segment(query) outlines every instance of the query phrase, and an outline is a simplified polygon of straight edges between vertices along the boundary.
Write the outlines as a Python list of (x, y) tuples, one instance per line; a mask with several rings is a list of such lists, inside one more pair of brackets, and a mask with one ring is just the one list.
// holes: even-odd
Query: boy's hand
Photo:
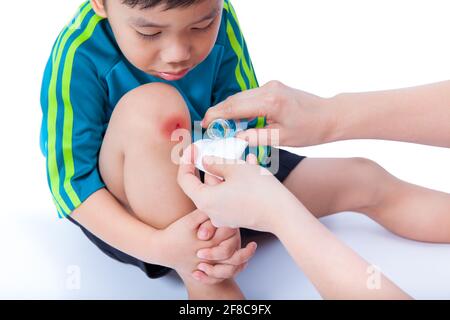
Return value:
[[(161, 236), (160, 238), (163, 250), (162, 254), (164, 257), (165, 265), (176, 270), (179, 273), (185, 276), (189, 275), (205, 283), (214, 284), (233, 277), (242, 270), (245, 264), (253, 255), (256, 248), (255, 244), (249, 244), (245, 249), (240, 249), (240, 238), (239, 231), (235, 229), (225, 228), (217, 229), (211, 240), (206, 241), (198, 239), (199, 228), (210, 219), (198, 209), (175, 222), (163, 230), (159, 231)], [(211, 276), (197, 270), (198, 266), (205, 262), (211, 263), (211, 261), (203, 260), (196, 255), (200, 249), (215, 248), (215, 256), (210, 260), (214, 260), (217, 267), (217, 260), (225, 260), (224, 263), (220, 262), (223, 266)], [(217, 259), (214, 257), (225, 258), (223, 259)]]
[[(238, 274), (247, 266), (248, 262), (253, 256), (256, 250), (257, 246), (255, 242), (249, 243), (245, 248), (241, 248), (241, 238), (239, 229), (223, 228), (218, 228), (212, 241), (219, 244), (210, 248), (202, 249), (197, 252), (197, 257), (204, 260), (197, 266), (197, 270), (193, 272), (192, 276), (197, 280), (206, 284), (213, 284), (222, 281), (222, 280), (234, 278)], [(229, 234), (234, 234), (228, 238)]]

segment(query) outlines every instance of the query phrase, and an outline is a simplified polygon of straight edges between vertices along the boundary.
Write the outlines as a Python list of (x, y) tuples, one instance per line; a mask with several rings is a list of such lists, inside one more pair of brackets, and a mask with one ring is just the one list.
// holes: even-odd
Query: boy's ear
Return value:
[(103, 18), (107, 18), (106, 4), (106, 0), (90, 0), (93, 9), (97, 15)]

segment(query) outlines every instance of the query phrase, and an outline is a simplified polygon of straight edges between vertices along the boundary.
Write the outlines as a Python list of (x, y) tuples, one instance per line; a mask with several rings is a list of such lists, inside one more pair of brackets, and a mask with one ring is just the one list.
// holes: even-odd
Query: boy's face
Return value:
[(121, 51), (134, 66), (147, 73), (169, 81), (173, 81), (181, 79), (191, 70), (207, 58), (216, 41), (221, 21), (223, 5), (223, 0), (205, 0), (188, 7), (182, 7), (166, 10), (165, 4), (146, 9), (141, 9), (137, 6), (132, 8), (118, 0), (108, 0), (105, 12)]

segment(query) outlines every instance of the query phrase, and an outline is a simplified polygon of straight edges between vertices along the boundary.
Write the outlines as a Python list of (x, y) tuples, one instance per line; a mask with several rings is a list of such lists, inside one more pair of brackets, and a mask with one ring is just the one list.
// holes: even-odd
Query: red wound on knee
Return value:
[(184, 129), (189, 130), (189, 125), (184, 117), (176, 116), (175, 116), (168, 119), (164, 122), (163, 123), (161, 128), (163, 136), (169, 138), (167, 139), (171, 139), (172, 135), (176, 130), (180, 129)]

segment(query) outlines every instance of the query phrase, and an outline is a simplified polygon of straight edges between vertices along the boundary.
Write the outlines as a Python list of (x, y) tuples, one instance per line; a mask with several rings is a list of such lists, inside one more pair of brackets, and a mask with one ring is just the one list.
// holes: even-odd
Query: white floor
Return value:
[[(0, 235), (2, 247), (2, 260), (0, 278), (0, 298), (55, 299), (186, 299), (186, 294), (181, 283), (174, 275), (158, 280), (149, 280), (139, 269), (116, 262), (103, 254), (86, 239), (79, 229), (67, 221), (58, 221), (44, 214), (22, 214), (16, 215), (14, 220), (2, 221), (2, 226), (7, 226)], [(322, 220), (334, 233), (372, 263), (378, 265), (384, 273), (415, 298), (426, 299), (450, 299), (450, 245), (435, 245), (413, 242), (398, 238), (363, 216), (352, 213), (345, 213)], [(261, 238), (259, 250), (246, 271), (239, 276), (238, 281), (248, 299), (321, 299), (317, 292), (304, 275), (296, 266), (276, 239), (269, 237)], [(73, 288), (74, 274), (79, 274), (79, 288)]]

